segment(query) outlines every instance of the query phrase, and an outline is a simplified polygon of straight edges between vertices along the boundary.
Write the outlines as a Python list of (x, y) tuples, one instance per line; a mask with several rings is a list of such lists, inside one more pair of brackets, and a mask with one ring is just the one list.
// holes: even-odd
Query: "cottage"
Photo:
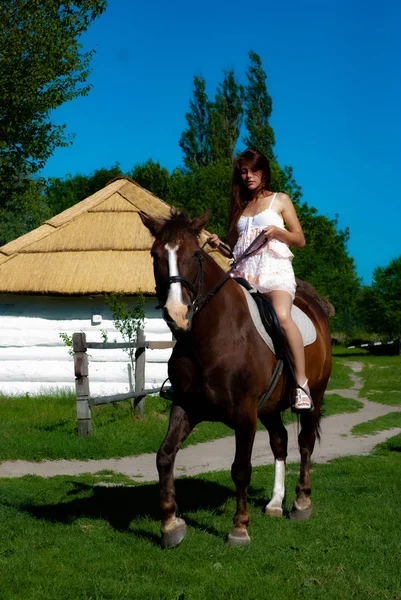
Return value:
[[(113, 292), (123, 293), (125, 302), (134, 303), (136, 294), (141, 293), (145, 296), (145, 334), (147, 339), (170, 340), (171, 334), (156, 308), (152, 262), (149, 251), (153, 240), (137, 214), (141, 210), (154, 217), (163, 218), (169, 217), (171, 207), (131, 180), (120, 177), (101, 190), (46, 222), (38, 228), (0, 247), (0, 393), (10, 395), (29, 393), (33, 394), (63, 388), (74, 390), (73, 361), (60, 334), (72, 335), (74, 331), (84, 331), (89, 341), (102, 341), (103, 332), (107, 332), (109, 341), (122, 341), (114, 327), (111, 313), (104, 300), (104, 295)], [(91, 393), (95, 395), (127, 392), (129, 388), (127, 354), (121, 350), (91, 350), (90, 355)], [(146, 387), (158, 387), (167, 376), (167, 363), (171, 350), (147, 350)], [(225, 260), (214, 251), (212, 255), (224, 268)], [(207, 232), (202, 232), (201, 240), (206, 239)]]

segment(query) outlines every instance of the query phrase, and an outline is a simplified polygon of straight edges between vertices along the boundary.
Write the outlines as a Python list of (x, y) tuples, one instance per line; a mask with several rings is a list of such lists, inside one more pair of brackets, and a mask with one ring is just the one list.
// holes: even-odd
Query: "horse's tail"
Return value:
[(305, 430), (309, 430), (315, 434), (317, 440), (320, 444), (321, 440), (321, 419), (322, 417), (321, 410), (316, 411), (316, 407), (315, 410), (310, 412), (306, 411), (302, 413), (298, 412), (296, 413), (297, 419), (297, 435), (299, 436), (300, 431), (301, 427)]
[(314, 287), (308, 282), (296, 278), (297, 288), (297, 295), (302, 296), (304, 294), (313, 298), (320, 306), (328, 317), (331, 317), (335, 315), (335, 308), (327, 298), (318, 293)]

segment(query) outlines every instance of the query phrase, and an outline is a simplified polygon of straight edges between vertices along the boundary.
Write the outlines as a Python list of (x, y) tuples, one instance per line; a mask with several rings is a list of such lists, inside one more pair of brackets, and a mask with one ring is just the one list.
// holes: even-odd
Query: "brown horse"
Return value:
[[(258, 417), (268, 431), (275, 460), (275, 479), (273, 495), (265, 510), (268, 515), (283, 515), (285, 464), (287, 453), (287, 432), (282, 422), (281, 413), (291, 403), (284, 373), (270, 398), (258, 409), (259, 400), (268, 388), (277, 360), (257, 332), (251, 319), (243, 293), (238, 283), (230, 279), (196, 312), (201, 297), (205, 297), (224, 275), (224, 271), (199, 247), (198, 236), (209, 216), (205, 214), (191, 221), (182, 213), (162, 223), (142, 214), (141, 219), (155, 238), (151, 253), (153, 258), (157, 297), (164, 311), (164, 317), (177, 339), (168, 367), (169, 377), (173, 386), (175, 398), (171, 410), (168, 432), (157, 454), (157, 467), (159, 471), (162, 544), (166, 547), (175, 547), (187, 533), (184, 520), (176, 516), (174, 476), (173, 472), (176, 453), (193, 428), (201, 421), (220, 421), (234, 429), (236, 441), (235, 456), (231, 471), (237, 494), (237, 508), (233, 523), (233, 529), (228, 538), (231, 545), (243, 545), (249, 543), (248, 527), (247, 490), (251, 476), (251, 456)], [(292, 518), (305, 519), (311, 515), (310, 461), (319, 427), (322, 401), (331, 370), (331, 348), (327, 317), (320, 305), (304, 293), (295, 303), (312, 319), (317, 331), (317, 340), (306, 348), (306, 369), (315, 411), (300, 414), (301, 429), (298, 437), (301, 457), (300, 478), (296, 488), (296, 498), (291, 514)]]

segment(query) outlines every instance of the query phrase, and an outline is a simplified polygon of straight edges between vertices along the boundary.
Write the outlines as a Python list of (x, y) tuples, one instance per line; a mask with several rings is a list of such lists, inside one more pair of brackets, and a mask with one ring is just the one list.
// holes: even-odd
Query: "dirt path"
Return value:
[[(358, 374), (362, 368), (362, 364), (357, 362), (347, 362), (346, 365), (351, 367), (353, 385), (351, 389), (343, 390), (330, 390), (328, 394), (336, 393), (344, 397), (357, 399), (365, 405), (356, 413), (347, 413), (327, 417), (322, 420), (322, 442), (316, 445), (313, 455), (314, 462), (326, 462), (336, 457), (368, 454), (374, 446), (399, 433), (401, 428), (385, 430), (374, 435), (355, 437), (350, 433), (353, 426), (392, 412), (401, 411), (401, 406), (391, 406), (374, 403), (357, 395), (363, 383)], [(76, 475), (84, 473), (94, 473), (106, 469), (126, 474), (136, 481), (154, 481), (158, 479), (155, 462), (155, 453), (126, 458), (82, 461), (43, 461), (39, 463), (32, 463), (24, 461), (9, 461), (0, 463), (0, 477), (19, 477), (30, 474), (48, 477), (58, 475)], [(234, 454), (235, 438), (231, 436), (210, 442), (194, 445), (180, 451), (177, 456), (175, 471), (176, 475), (192, 476), (204, 472), (226, 469), (230, 469)], [(253, 466), (274, 463), (268, 440), (268, 434), (264, 431), (258, 431), (255, 438), (252, 460)], [(299, 462), (299, 455), (297, 441), (297, 424), (287, 425), (289, 437), (288, 450), (288, 462)]]

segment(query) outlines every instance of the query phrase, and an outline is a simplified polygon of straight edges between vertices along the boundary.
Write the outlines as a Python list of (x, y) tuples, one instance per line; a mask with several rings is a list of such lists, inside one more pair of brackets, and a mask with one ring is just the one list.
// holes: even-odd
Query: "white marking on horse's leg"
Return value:
[(285, 460), (275, 460), (275, 478), (274, 482), (273, 495), (271, 501), (267, 505), (265, 509), (266, 513), (273, 515), (282, 516), (282, 506), (284, 498), (285, 490)]
[[(182, 296), (182, 288), (180, 282), (176, 282), (170, 284), (168, 297), (165, 306), (171, 318), (179, 328), (186, 329), (188, 325), (187, 312), (188, 314), (188, 307), (184, 304)], [(179, 276), (177, 254), (179, 244), (172, 248), (167, 244), (164, 246), (168, 253), (169, 275), (172, 276)]]

